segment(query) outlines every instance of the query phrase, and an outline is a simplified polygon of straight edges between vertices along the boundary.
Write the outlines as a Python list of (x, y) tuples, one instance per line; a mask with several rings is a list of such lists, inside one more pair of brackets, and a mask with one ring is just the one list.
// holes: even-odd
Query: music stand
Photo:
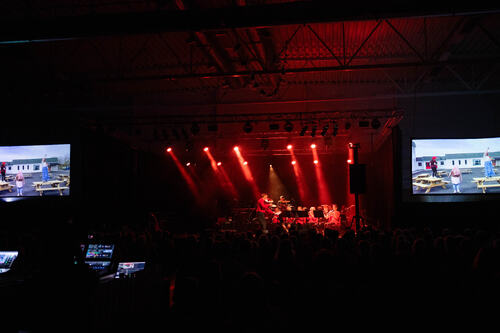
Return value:
[(308, 211), (297, 211), (297, 217), (308, 217)]
[(317, 218), (324, 218), (324, 211), (322, 210), (314, 210), (313, 213), (314, 217)]

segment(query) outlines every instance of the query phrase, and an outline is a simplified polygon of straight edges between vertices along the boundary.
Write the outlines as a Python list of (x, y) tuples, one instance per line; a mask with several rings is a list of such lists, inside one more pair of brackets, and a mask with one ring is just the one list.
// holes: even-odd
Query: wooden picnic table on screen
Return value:
[(58, 175), (58, 178), (63, 181), (65, 181), (67, 186), (71, 185), (70, 184), (70, 175), (67, 175), (62, 174)]
[(412, 178), (414, 181), (419, 180), (423, 178), (429, 177), (432, 176), (428, 173), (423, 173), (425, 174), (420, 174), (415, 176), (415, 177)]
[(7, 191), (12, 192), (13, 185), (7, 182), (1, 181), (0, 182), (0, 191), (9, 190)]
[(486, 193), (486, 188), (489, 188), (500, 187), (500, 176), (495, 176), (493, 177), (481, 177), (473, 178), (473, 182), (477, 183), (477, 188), (482, 190), (483, 193)]
[(59, 191), (59, 195), (63, 196), (63, 192), (65, 189), (69, 189), (69, 187), (60, 185), (64, 183), (64, 180), (49, 180), (51, 181), (42, 182), (44, 181), (37, 182), (33, 182), (33, 186), (35, 187), (35, 190), (39, 192), (41, 197), (43, 194), (43, 192), (48, 191)]
[(448, 175), (450, 173), (446, 171), (437, 171), (437, 176), (440, 177), (444, 177)]
[(425, 193), (429, 193), (432, 188), (441, 186), (444, 189), (446, 189), (446, 185), (450, 182), (448, 181), (444, 181), (442, 178), (429, 176), (427, 177), (421, 177), (416, 180), (414, 180), (413, 185), (416, 186), (417, 190), (424, 189), (425, 187), (426, 191)]

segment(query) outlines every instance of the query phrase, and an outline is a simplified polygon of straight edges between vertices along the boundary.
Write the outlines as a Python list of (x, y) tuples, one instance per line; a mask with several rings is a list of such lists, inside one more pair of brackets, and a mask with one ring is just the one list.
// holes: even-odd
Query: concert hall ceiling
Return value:
[[(337, 136), (352, 139), (349, 131), (359, 130), (359, 121), (369, 121), (365, 138), (387, 134), (389, 128), (397, 123), (406, 110), (400, 108), (398, 100), (424, 97), (490, 94), (500, 92), (499, 66), (500, 58), (500, 6), (481, 1), (461, 2), (436, 1), (427, 3), (397, 1), (377, 2), (300, 1), (280, 0), (103, 0), (34, 0), (30, 1), (5, 1), (0, 4), (0, 52), (3, 96), (10, 101), (29, 99), (35, 105), (44, 104), (63, 109), (71, 109), (96, 128), (107, 130), (122, 129), (123, 134), (174, 141), (173, 126), (180, 132), (178, 140), (191, 141), (195, 134), (190, 130), (194, 121), (200, 128), (198, 138), (216, 136), (230, 138), (237, 135), (253, 139), (261, 148), (265, 138), (311, 137), (310, 130), (316, 125), (318, 135), (327, 123), (330, 137), (334, 127), (338, 127)], [(241, 129), (248, 121), (255, 130), (246, 134)], [(282, 129), (287, 120), (294, 125), (290, 132)], [(280, 129), (270, 130), (269, 123), (279, 123)], [(382, 122), (379, 127), (370, 125), (374, 118)], [(209, 124), (218, 126), (216, 131), (205, 129)], [(299, 133), (307, 126), (306, 135)]]

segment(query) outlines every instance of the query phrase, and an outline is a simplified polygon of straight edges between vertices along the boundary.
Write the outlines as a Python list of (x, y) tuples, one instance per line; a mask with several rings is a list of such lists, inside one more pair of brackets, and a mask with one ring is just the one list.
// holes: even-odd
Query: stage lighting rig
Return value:
[(324, 126), (321, 132), (321, 135), (324, 136), (327, 134), (329, 128), (329, 124), (328, 124), (324, 125)]
[(197, 122), (193, 122), (191, 127), (190, 130), (193, 135), (195, 135), (199, 134), (200, 130), (200, 127)]
[(293, 124), (288, 120), (287, 120), (284, 126), (285, 131), (290, 132), (293, 130)]
[(243, 127), (243, 131), (246, 133), (248, 133), (252, 132), (253, 128), (252, 123), (251, 125), (250, 121), (247, 121)]
[(378, 118), (374, 118), (371, 122), (371, 125), (373, 129), (378, 129), (379, 127), (380, 129), (381, 123)]
[(269, 129), (272, 130), (278, 130), (279, 128), (279, 124), (277, 123), (273, 123), (269, 124)]
[(300, 136), (304, 136), (308, 128), (308, 126), (306, 125), (304, 126), (303, 127), (300, 133)]
[(315, 137), (317, 129), (317, 126), (315, 125), (313, 125), (311, 131), (311, 137)]

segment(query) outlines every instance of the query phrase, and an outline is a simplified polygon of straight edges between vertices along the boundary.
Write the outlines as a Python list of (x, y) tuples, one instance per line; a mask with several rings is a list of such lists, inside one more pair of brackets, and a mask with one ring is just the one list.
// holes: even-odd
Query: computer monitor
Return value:
[(17, 257), (18, 255), (18, 251), (0, 251), (0, 273), (4, 273), (9, 271), (10, 270), (13, 263)]
[(85, 258), (88, 259), (98, 260), (102, 260), (111, 259), (113, 254), (114, 249), (114, 245), (112, 244), (89, 244), (87, 250)]
[(116, 278), (126, 277), (130, 277), (134, 275), (136, 272), (144, 270), (145, 266), (145, 262), (120, 262), (118, 265), (117, 271), (115, 277)]

